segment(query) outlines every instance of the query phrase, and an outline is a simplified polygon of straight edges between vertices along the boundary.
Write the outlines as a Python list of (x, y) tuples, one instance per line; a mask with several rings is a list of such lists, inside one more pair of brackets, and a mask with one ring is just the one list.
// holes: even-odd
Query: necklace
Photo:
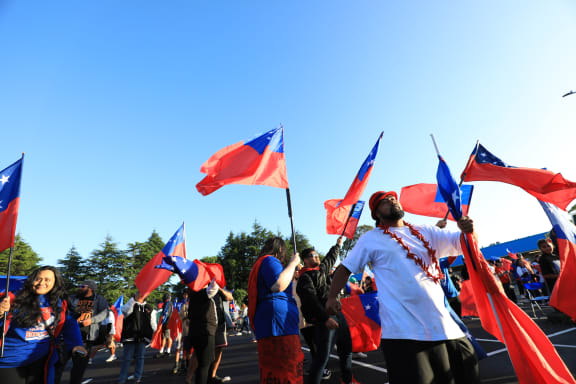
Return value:
[(430, 271), (431, 266), (426, 264), (422, 258), (412, 252), (409, 246), (397, 234), (390, 231), (389, 226), (381, 225), (377, 226), (383, 230), (384, 234), (388, 235), (398, 243), (407, 253), (407, 258), (413, 260), (416, 265), (418, 265), (425, 274), (436, 283), (439, 283), (444, 277), (444, 276), (440, 268), (439, 262), (436, 256), (436, 251), (431, 248), (430, 244), (414, 226), (404, 221), (404, 223), (409, 229), (412, 235), (419, 239), (422, 242), (428, 253), (429, 258), (437, 273), (435, 274)]

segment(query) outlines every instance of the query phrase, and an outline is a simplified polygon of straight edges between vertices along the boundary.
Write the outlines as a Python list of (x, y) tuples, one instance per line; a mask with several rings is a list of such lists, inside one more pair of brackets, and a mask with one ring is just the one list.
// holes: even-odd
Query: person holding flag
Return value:
[[(444, 302), (445, 295), (440, 284), (443, 276), (439, 263), (439, 257), (461, 254), (460, 233), (423, 225), (413, 225), (403, 220), (404, 212), (395, 192), (378, 191), (372, 195), (369, 202), (372, 217), (376, 222), (376, 228), (362, 236), (346, 258), (335, 272), (325, 308), (331, 313), (338, 313), (341, 309), (337, 294), (345, 285), (351, 272), (362, 272), (366, 264), (371, 263), (378, 288), (379, 313), (382, 327), (381, 346), (387, 365), (390, 383), (479, 383), (478, 361), (472, 345), (451, 316)], [(462, 217), (457, 222), (461, 232), (474, 234), (473, 221), (468, 217)]]
[(331, 316), (325, 311), (325, 305), (331, 280), (330, 272), (340, 253), (343, 241), (343, 237), (339, 237), (336, 244), (329, 251), (325, 258), (320, 262), (319, 256), (314, 248), (308, 248), (302, 251), (302, 259), (305, 267), (300, 270), (296, 290), (301, 302), (301, 311), (307, 323), (314, 325), (314, 338), (315, 352), (312, 357), (312, 362), (308, 376), (308, 383), (320, 384), (323, 374), (329, 359), (332, 348), (336, 343), (341, 368), (342, 382), (347, 383), (354, 383), (352, 372), (352, 345), (349, 327), (344, 317), (341, 313)]

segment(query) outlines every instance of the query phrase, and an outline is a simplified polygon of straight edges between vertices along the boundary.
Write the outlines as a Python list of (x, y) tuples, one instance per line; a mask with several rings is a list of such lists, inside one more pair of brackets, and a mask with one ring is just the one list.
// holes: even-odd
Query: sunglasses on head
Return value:
[(78, 288), (86, 288), (89, 286), (85, 285), (78, 285)]

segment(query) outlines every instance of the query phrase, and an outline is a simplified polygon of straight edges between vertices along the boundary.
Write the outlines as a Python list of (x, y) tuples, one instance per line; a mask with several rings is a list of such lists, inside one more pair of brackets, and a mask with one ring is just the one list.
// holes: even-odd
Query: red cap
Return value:
[(380, 191), (373, 193), (369, 201), (369, 206), (371, 211), (371, 215), (374, 220), (378, 220), (375, 216), (375, 211), (378, 206), (379, 203), (388, 196), (392, 196), (396, 199), (398, 199), (397, 193), (393, 191), (385, 192), (387, 191)]

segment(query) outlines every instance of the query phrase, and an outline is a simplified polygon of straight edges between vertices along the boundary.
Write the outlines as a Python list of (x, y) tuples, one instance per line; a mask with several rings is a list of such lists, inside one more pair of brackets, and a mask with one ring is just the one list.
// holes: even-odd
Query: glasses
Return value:
[(78, 285), (78, 288), (86, 288), (89, 286), (85, 285)]

